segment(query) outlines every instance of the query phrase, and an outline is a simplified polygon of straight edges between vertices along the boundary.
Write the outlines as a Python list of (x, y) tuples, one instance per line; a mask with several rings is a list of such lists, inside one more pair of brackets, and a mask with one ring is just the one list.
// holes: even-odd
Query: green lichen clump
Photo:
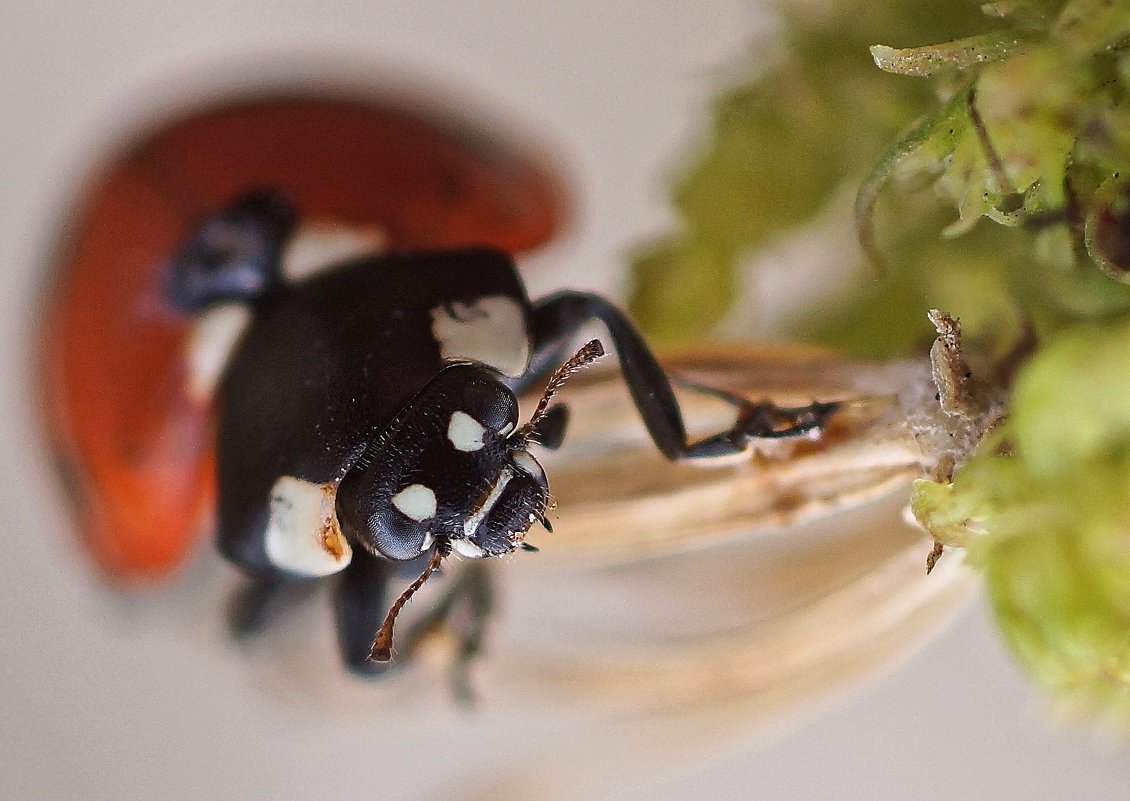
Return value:
[(922, 480), (915, 487), (913, 511), (941, 543), (967, 548), (970, 562), (983, 571), (1004, 636), (1034, 676), (1076, 698), (1130, 714), (1130, 4), (1122, 0), (887, 0), (781, 0), (782, 42), (748, 83), (729, 89), (715, 104), (712, 129), (704, 150), (675, 186), (678, 230), (642, 249), (633, 263), (632, 311), (653, 336), (668, 340), (704, 335), (729, 309), (750, 253), (832, 208), (848, 185), (856, 190), (854, 214), (863, 260), (873, 268), (830, 307), (796, 321), (792, 332), (875, 357), (913, 352), (931, 339), (925, 311), (940, 307), (960, 318), (966, 341), (999, 363), (995, 379), (1011, 396), (1005, 417), (949, 482)]
[(988, 437), (977, 454), (948, 485), (922, 480), (916, 483), (912, 507), (919, 518), (945, 544), (967, 548), (970, 562), (983, 572), (1002, 631), (1020, 661), (1039, 681), (1068, 695), (1071, 701), (1130, 719), (1130, 402), (1130, 370), (1125, 369), (1130, 347), (1130, 320), (1113, 325), (1081, 325), (1056, 338), (1029, 361), (1014, 387), (1008, 420)]
[[(1007, 28), (932, 47), (899, 50), (881, 45), (871, 49), (880, 68), (910, 76), (936, 76), (942, 101), (889, 149), (863, 184), (857, 198), (856, 215), (863, 245), (874, 261), (886, 261), (875, 233), (876, 203), (888, 183), (911, 181), (932, 184), (936, 195), (957, 213), (935, 244), (948, 250), (948, 256), (934, 271), (964, 257), (968, 243), (951, 241), (980, 228), (983, 242), (970, 243), (975, 251), (986, 245), (994, 252), (978, 254), (991, 263), (977, 273), (996, 276), (996, 292), (953, 299), (975, 311), (964, 327), (985, 339), (1001, 340), (1017, 328), (1000, 330), (1000, 316), (984, 313), (986, 303), (1008, 304), (1015, 322), (1048, 333), (1072, 322), (1124, 314), (1130, 309), (1130, 294), (1124, 286), (1130, 275), (1130, 216), (1124, 208), (1130, 189), (1130, 5), (1091, 0), (1062, 3), (999, 3), (990, 8), (1006, 17)], [(1020, 233), (1022, 242), (1008, 241), (1007, 228)], [(898, 238), (905, 240), (908, 233), (900, 218)], [(929, 276), (921, 289), (930, 291)]]

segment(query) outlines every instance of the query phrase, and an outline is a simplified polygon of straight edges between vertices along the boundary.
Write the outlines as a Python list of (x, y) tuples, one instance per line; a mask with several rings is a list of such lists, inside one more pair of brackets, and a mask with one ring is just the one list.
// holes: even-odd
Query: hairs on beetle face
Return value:
[[(426, 568), (402, 593), (391, 606), (372, 644), (369, 659), (378, 662), (387, 662), (391, 660), (394, 623), (399, 613), (410, 599), (439, 568), (443, 559), (450, 554), (451, 546), (449, 540), (441, 539), (436, 542), (435, 548)], [(512, 435), (511, 439), (528, 440), (538, 421), (545, 415), (552, 399), (570, 375), (604, 355), (605, 351), (599, 340), (593, 339), (580, 348), (573, 356), (554, 372), (530, 420)], [(536, 552), (537, 548), (523, 542), (521, 546), (524, 550)], [(543, 519), (543, 525), (549, 528), (548, 523)]]

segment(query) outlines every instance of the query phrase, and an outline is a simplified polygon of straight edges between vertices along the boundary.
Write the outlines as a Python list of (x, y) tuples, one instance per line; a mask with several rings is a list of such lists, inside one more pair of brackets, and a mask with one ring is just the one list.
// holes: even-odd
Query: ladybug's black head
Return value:
[(339, 486), (336, 503), (338, 519), (347, 537), (372, 552), (391, 560), (412, 560), (434, 547), (476, 558), (499, 556), (519, 547), (532, 523), (543, 519), (548, 501), (548, 482), (537, 460), (527, 451), (530, 437), (518, 428), (518, 403), (512, 392), (489, 369), (468, 365), (449, 366), (423, 390), (371, 444)]
[(564, 418), (549, 408), (550, 399), (569, 373), (604, 353), (595, 339), (557, 371), (529, 423), (519, 427), (517, 399), (492, 370), (470, 364), (447, 367), (372, 441), (338, 486), (335, 509), (343, 533), (354, 543), (382, 557), (398, 561), (414, 559), (434, 548), (428, 570), (394, 603), (373, 651), (375, 659), (389, 659), (392, 623), (400, 607), (452, 550), (472, 558), (497, 557), (524, 546), (526, 533), (535, 521), (547, 525), (548, 483), (542, 468), (527, 448), (531, 442), (557, 443)]

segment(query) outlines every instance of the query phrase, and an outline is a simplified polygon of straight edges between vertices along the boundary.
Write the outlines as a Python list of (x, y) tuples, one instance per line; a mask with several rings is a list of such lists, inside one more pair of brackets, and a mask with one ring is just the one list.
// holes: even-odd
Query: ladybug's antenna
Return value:
[(545, 391), (530, 419), (517, 434), (519, 438), (528, 436), (538, 422), (545, 414), (553, 397), (571, 374), (606, 354), (600, 340), (593, 339), (580, 348), (574, 355), (553, 373)]
[(410, 584), (392, 605), (372, 644), (369, 659), (378, 662), (390, 662), (392, 645), (394, 623), (399, 613), (407, 602), (439, 567), (442, 559), (448, 555), (449, 551), (445, 544), (438, 543), (427, 566), (420, 576)]

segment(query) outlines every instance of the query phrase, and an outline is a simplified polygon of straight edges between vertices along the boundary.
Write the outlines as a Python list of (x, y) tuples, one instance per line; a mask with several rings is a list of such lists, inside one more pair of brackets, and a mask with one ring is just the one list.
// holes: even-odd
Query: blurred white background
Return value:
[[(342, 73), (394, 87), (409, 78), (442, 88), (477, 117), (496, 115), (539, 136), (570, 170), (577, 222), (566, 237), (529, 266), (534, 293), (568, 281), (615, 292), (625, 247), (664, 224), (663, 178), (699, 127), (712, 86), (766, 17), (742, 1), (522, 3), (440, 0), (297, 3), (290, 0), (82, 3), (45, 1), (34, 4), (4, 2), (0, 60), (0, 269), (4, 270), (0, 402), (0, 490), (5, 516), (0, 564), (0, 621), (5, 657), (0, 668), (0, 799), (318, 799), (459, 797), (485, 782), (484, 774), (578, 733), (576, 722), (516, 714), (512, 703), (467, 714), (453, 709), (440, 683), (395, 702), (396, 684), (348, 690), (355, 708), (279, 696), (299, 690), (285, 681), (266, 687), (241, 654), (203, 647), (219, 641), (218, 602), (196, 597), (191, 573), (165, 590), (126, 598), (105, 592), (77, 550), (37, 425), (31, 379), (36, 350), (38, 301), (58, 224), (92, 162), (124, 122), (143, 119), (146, 108), (232, 81), (281, 80), (271, 66), (278, 57), (299, 74)], [(664, 801), (687, 798), (860, 799), (1124, 799), (1130, 773), (1126, 752), (1077, 730), (1055, 729), (996, 639), (979, 602), (907, 664), (825, 714), (736, 739), (709, 764), (654, 775), (654, 786), (618, 788), (616, 798)]]

